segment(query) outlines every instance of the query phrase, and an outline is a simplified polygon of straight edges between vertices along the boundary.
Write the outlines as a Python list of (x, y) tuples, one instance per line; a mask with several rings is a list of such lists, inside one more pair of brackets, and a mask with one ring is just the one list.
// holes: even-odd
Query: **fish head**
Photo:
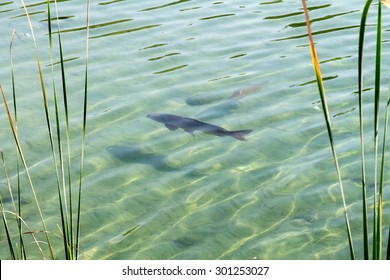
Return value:
[(151, 113), (147, 115), (147, 117), (154, 120), (158, 122), (164, 122), (165, 119), (164, 114), (158, 113)]

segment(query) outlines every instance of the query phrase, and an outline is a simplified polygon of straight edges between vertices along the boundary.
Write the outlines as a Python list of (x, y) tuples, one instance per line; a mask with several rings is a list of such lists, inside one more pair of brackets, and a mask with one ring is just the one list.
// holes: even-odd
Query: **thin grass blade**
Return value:
[(363, 120), (363, 80), (363, 68), (364, 46), (365, 31), (367, 19), (368, 12), (370, 7), (372, 3), (372, 0), (368, 0), (365, 5), (363, 11), (361, 19), (359, 35), (358, 63), (358, 82), (359, 104), (359, 119), (360, 133), (361, 155), (362, 192), (363, 230), (364, 255), (364, 259), (367, 260), (369, 259), (369, 237), (368, 228), (367, 201), (366, 179), (365, 166), (364, 129)]
[(70, 136), (69, 121), (68, 102), (66, 80), (65, 69), (65, 65), (63, 53), (59, 15), (58, 10), (57, 1), (55, 1), (56, 16), (57, 28), (57, 33), (59, 50), (61, 71), (61, 76), (63, 95), (64, 108), (65, 120), (65, 128), (67, 148), (67, 180), (69, 193), (68, 194), (69, 207), (70, 211), (69, 220), (69, 231), (70, 235), (69, 238), (71, 241), (70, 247), (74, 247), (73, 245), (75, 241), (74, 239), (73, 212), (73, 199), (72, 190), (71, 169), (70, 165), (71, 161), (71, 157)]
[(382, 226), (383, 204), (383, 188), (385, 180), (385, 163), (386, 143), (387, 131), (388, 121), (388, 117), (390, 102), (390, 83), (389, 81), (389, 86), (387, 104), (385, 114), (385, 122), (384, 127), (382, 147), (381, 162), (381, 167), (378, 198), (377, 229), (377, 259), (379, 260), (381, 259), (382, 243)]
[[(71, 223), (71, 214), (72, 208), (67, 206), (67, 195), (65, 179), (64, 161), (63, 157), (62, 142), (60, 120), (56, 87), (54, 79), (53, 46), (51, 18), (51, 10), (50, 1), (48, 0), (47, 3), (47, 14), (48, 28), (50, 51), (50, 56), (52, 76), (53, 94), (55, 110), (56, 128), (57, 137), (58, 155), (59, 163), (61, 172), (60, 176), (56, 165), (56, 169), (57, 187), (61, 219), (62, 231), (64, 235), (63, 237), (65, 258), (70, 260), (71, 256), (71, 252), (68, 251), (69, 246), (72, 242), (71, 226), (68, 225)], [(62, 195), (61, 192), (61, 184), (62, 183)], [(61, 183), (60, 184), (60, 177), (61, 177)]]
[(326, 100), (325, 90), (324, 88), (322, 76), (316, 51), (313, 40), (310, 22), (306, 1), (302, 0), (302, 3), (304, 11), (309, 40), (311, 55), (318, 88), (320, 95), (322, 107), (324, 114), (327, 130), (336, 170), (342, 199), (345, 219), (345, 223), (347, 231), (349, 244), (350, 253), (351, 259), (355, 259), (354, 249), (351, 231), (348, 216), (341, 176), (336, 150), (334, 144), (333, 136), (330, 119), (330, 116)]
[[(17, 259), (17, 254), (15, 254), (15, 250), (14, 250), (10, 232), (8, 225), (7, 219), (5, 213), (5, 211), (3, 205), (3, 201), (0, 193), (0, 205), (2, 216), (2, 218), (6, 234), (7, 238), (8, 246), (10, 253), (11, 257), (13, 260)], [(4, 151), (0, 150), (1, 157), (5, 173), (9, 188), (10, 188), (10, 185), (4, 158), (3, 152)], [(12, 191), (10, 190), (11, 199), (14, 205), (14, 201), (12, 197)]]
[[(9, 50), (10, 52), (10, 61), (11, 73), (12, 91), (14, 110), (14, 118), (15, 130), (17, 134), (17, 122), (18, 118), (17, 111), (16, 90), (15, 81), (14, 68), (12, 52), (13, 42), (14, 42), (15, 30), (13, 30), (11, 38)], [(20, 163), (17, 148), (16, 150), (16, 161), (17, 179), (17, 183), (18, 205), (18, 215), (21, 216), (22, 214), (21, 193), (20, 170)], [(19, 254), (21, 258), (25, 259), (27, 258), (24, 245), (23, 236), (21, 232), (21, 222), (18, 218), (17, 221), (19, 233), (19, 237), (20, 247), (19, 245), (20, 252)], [(16, 213), (16, 208), (15, 211)]]
[(44, 229), (48, 246), (52, 259), (54, 259), (54, 256), (49, 236), (47, 232), (46, 226), (41, 209), (39, 203), (35, 190), (30, 174), (20, 143), (11, 115), (9, 109), (5, 96), (2, 86), (0, 84), (0, 90), (8, 118), (9, 122), (14, 138), (19, 154), (21, 160), (25, 170), (29, 183), (34, 199), (36, 205), (38, 210), (42, 225)]
[(88, 62), (89, 40), (90, 14), (90, 0), (87, 0), (86, 31), (86, 49), (85, 72), (84, 94), (83, 117), (82, 139), (81, 150), (80, 172), (78, 204), (77, 213), (77, 228), (75, 248), (75, 252), (76, 260), (78, 257), (79, 248), (80, 226), (80, 216), (81, 204), (82, 184), (83, 170), (84, 164), (85, 142), (86, 135), (87, 117), (88, 92)]
[(377, 19), (376, 57), (375, 66), (375, 79), (374, 116), (374, 210), (373, 208), (374, 215), (373, 238), (373, 259), (380, 259), (380, 246), (381, 240), (378, 240), (378, 237), (380, 237), (378, 229), (378, 185), (378, 142), (379, 120), (380, 97), (381, 71), (381, 60), (382, 38), (382, 6), (380, 2), (378, 6)]

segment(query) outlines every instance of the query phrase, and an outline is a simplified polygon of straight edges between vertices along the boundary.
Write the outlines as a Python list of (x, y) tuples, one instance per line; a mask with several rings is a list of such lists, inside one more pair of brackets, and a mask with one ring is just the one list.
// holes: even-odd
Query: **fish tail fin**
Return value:
[(247, 130), (241, 130), (233, 131), (229, 131), (228, 135), (235, 138), (236, 139), (242, 141), (246, 141), (245, 137), (244, 136), (252, 132), (254, 130), (249, 129)]

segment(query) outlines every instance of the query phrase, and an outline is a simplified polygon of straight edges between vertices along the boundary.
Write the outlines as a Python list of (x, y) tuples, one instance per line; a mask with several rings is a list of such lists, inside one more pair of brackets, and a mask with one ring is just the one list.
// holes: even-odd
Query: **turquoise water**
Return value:
[[(349, 254), (340, 194), (310, 58), (301, 1), (242, 1), (232, 4), (225, 1), (105, 1), (92, 3), (89, 49), (89, 108), (82, 210), (81, 259), (349, 259)], [(326, 0), (309, 4), (316, 44), (324, 77), (340, 161), (357, 257), (362, 258), (359, 144), (357, 97), (357, 40), (362, 4)], [(47, 133), (31, 32), (19, 1), (10, 1), (0, 5), (0, 82), (11, 101), (9, 50), (12, 30), (16, 32), (13, 48), (18, 104), (18, 132), (48, 226), (57, 249), (57, 257), (62, 258), (56, 185)], [(74, 184), (77, 186), (80, 150), (84, 78), (86, 1), (63, 1), (58, 3), (68, 82)], [(192, 135), (181, 130), (172, 131), (145, 116), (153, 112), (163, 112), (195, 118), (232, 130), (253, 129), (245, 142), (196, 132)], [(48, 93), (52, 94), (51, 72), (46, 21), (46, 2), (28, 1)], [(4, 152), (12, 184), (15, 188), (14, 147), (3, 105), (1, 105), (0, 122), (0, 147)], [(367, 161), (372, 163), (372, 133), (367, 127), (372, 124), (373, 75), (366, 75)], [(25, 177), (23, 200), (24, 218), (32, 229), (41, 230), (39, 220)], [(387, 92), (387, 78), (390, 68), (386, 58), (389, 53), (389, 11), (384, 10), (383, 92)], [(0, 259), (9, 258), (5, 231), (0, 230)], [(1, 192), (6, 208), (11, 209), (4, 173), (0, 175)], [(374, 26), (368, 27), (367, 48), (375, 48)], [(365, 71), (373, 73), (373, 51), (366, 54)], [(31, 258), (42, 258), (34, 244), (28, 244)], [(373, 181), (371, 163), (367, 170), (369, 186)], [(245, 92), (241, 98), (230, 98), (236, 90)], [(385, 207), (384, 224), (389, 224), (389, 208)], [(137, 229), (127, 236), (121, 235), (138, 224)], [(387, 179), (385, 204), (389, 204)], [(59, 58), (55, 40), (55, 62)], [(369, 20), (372, 25), (376, 20), (371, 16)], [(62, 93), (59, 82), (56, 90)]]

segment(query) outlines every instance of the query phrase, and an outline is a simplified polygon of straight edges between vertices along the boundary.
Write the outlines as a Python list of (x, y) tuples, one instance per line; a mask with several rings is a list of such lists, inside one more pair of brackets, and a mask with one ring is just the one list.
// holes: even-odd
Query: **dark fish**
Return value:
[(203, 132), (209, 134), (215, 135), (221, 137), (225, 136), (229, 136), (233, 137), (238, 140), (243, 141), (247, 140), (243, 137), (253, 131), (250, 130), (229, 131), (221, 127), (194, 119), (170, 114), (158, 113), (151, 113), (146, 116), (158, 122), (162, 123), (170, 130), (176, 130), (181, 127), (185, 131), (192, 134), (194, 131), (198, 130)]

